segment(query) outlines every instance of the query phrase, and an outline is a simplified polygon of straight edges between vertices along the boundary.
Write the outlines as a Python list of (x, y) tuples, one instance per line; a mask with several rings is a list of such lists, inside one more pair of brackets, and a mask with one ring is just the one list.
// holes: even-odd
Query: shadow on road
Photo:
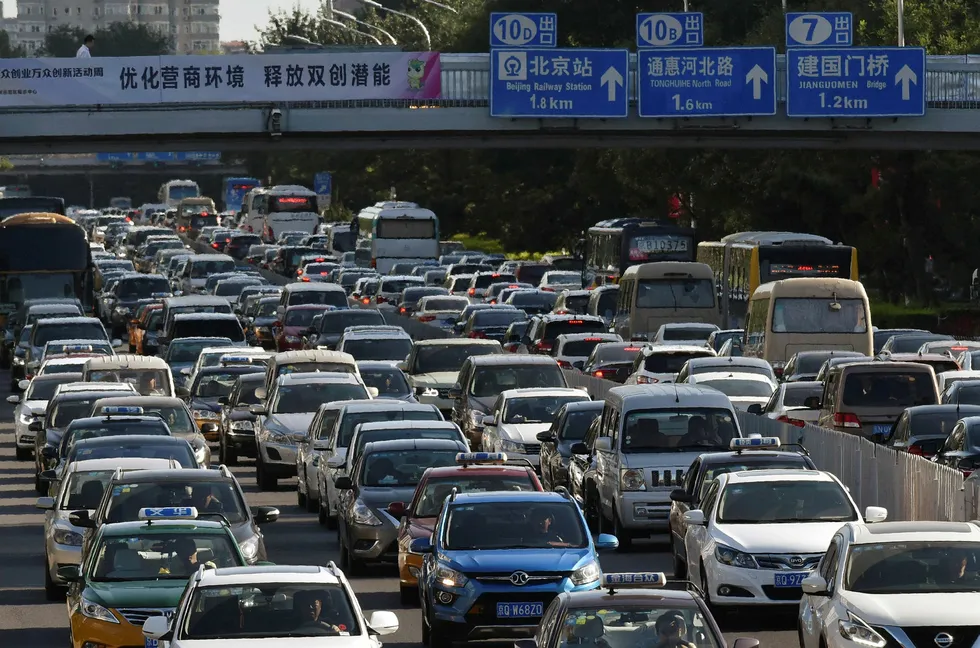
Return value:
[(39, 629), (28, 628), (20, 629), (0, 630), (0, 646), (7, 646), (11, 647), (20, 646), (35, 648), (45, 648), (59, 646), (67, 646), (69, 636), (67, 628), (43, 628)]
[[(43, 604), (48, 603), (45, 598), (43, 589), (39, 588), (13, 588), (0, 590), (0, 606), (11, 606)], [(0, 645), (9, 646), (16, 645), (4, 642), (2, 632), (0, 632)]]

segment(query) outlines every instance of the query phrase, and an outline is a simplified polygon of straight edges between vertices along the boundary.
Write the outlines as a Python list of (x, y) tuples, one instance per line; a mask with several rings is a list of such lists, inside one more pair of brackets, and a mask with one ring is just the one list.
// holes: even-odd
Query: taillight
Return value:
[(806, 423), (802, 420), (796, 419), (791, 418), (785, 415), (783, 415), (779, 417), (778, 416), (777, 421), (789, 424), (800, 428), (805, 427)]
[(642, 375), (637, 376), (637, 384), (652, 384), (659, 383), (658, 379)]
[(379, 304), (387, 302), (386, 298), (380, 295), (376, 295), (376, 302)]
[(559, 359), (557, 362), (561, 368), (571, 368), (572, 366), (568, 361), (562, 360)]
[(593, 376), (597, 378), (604, 378), (605, 374), (606, 373), (602, 370), (597, 370), (593, 372)]
[(428, 322), (433, 321), (435, 320), (435, 316), (429, 315), (423, 315), (418, 318), (420, 322)]
[(186, 227), (184, 226), (180, 226), (179, 229), (180, 232), (184, 232), (186, 231)]
[(540, 290), (548, 292), (554, 292), (554, 289), (550, 287), (544, 286), (539, 288), (541, 289)]
[(497, 302), (497, 300), (495, 299), (491, 299), (488, 303), (492, 305), (496, 304)]
[(377, 266), (377, 260), (373, 258), (372, 258), (371, 262), (371, 266), (372, 268), (376, 268)]
[(217, 243), (212, 243), (211, 246), (212, 248), (217, 249), (219, 248), (219, 244)]
[(487, 337), (483, 332), (479, 331), (471, 331), (468, 336), (469, 338), (478, 339), (487, 339)]
[(905, 449), (908, 454), (920, 456), (925, 456), (924, 452), (923, 452), (922, 448), (916, 445), (912, 445)]
[(400, 310), (400, 313), (404, 314), (405, 312), (406, 314), (407, 310), (405, 307), (402, 307), (398, 310)]
[(304, 282), (309, 282), (311, 281), (309, 277), (308, 277), (305, 276), (300, 279)]
[(471, 288), (467, 290), (468, 294), (471, 297), (475, 295), (475, 288)]
[(535, 344), (535, 348), (542, 352), (550, 352), (553, 344), (544, 340), (540, 340)]
[(361, 300), (363, 304), (367, 305), (368, 304), (370, 303), (370, 298), (369, 298), (366, 297)]
[(861, 428), (861, 423), (857, 415), (852, 413), (840, 412), (836, 412), (833, 418), (835, 426), (847, 428)]

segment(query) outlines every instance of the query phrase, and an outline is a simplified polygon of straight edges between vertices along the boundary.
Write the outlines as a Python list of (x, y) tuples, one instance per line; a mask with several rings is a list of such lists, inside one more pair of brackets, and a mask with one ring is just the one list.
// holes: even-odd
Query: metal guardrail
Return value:
[[(441, 99), (423, 100), (396, 99), (384, 100), (311, 101), (297, 102), (283, 101), (278, 105), (283, 108), (310, 109), (390, 108), (423, 109), (470, 107), (475, 108), (489, 107), (489, 53), (445, 53), (440, 56), (442, 93)], [(980, 55), (927, 56), (926, 91), (927, 102), (930, 108), (980, 110)], [(159, 109), (159, 105), (116, 105), (112, 106), (72, 106), (0, 108), (0, 113), (77, 112), (123, 112)], [(269, 103), (253, 104), (239, 102), (223, 104), (167, 104), (167, 110), (239, 110), (260, 107), (269, 108)], [(784, 54), (777, 57), (777, 99), (784, 104), (786, 95), (786, 62)], [(631, 53), (629, 82), (630, 102), (635, 106), (636, 88), (636, 55)]]

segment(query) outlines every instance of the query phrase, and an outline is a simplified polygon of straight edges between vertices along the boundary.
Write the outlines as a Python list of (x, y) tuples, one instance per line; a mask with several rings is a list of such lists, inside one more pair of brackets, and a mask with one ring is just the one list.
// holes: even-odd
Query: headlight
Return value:
[(259, 544), (257, 537), (252, 537), (245, 540), (239, 544), (240, 550), (247, 561), (252, 561), (256, 560), (258, 556)]
[(864, 621), (849, 611), (847, 612), (848, 620), (838, 620), (838, 627), (841, 636), (862, 646), (873, 648), (883, 648), (887, 645), (887, 641)]
[(221, 416), (217, 413), (209, 410), (194, 409), (192, 413), (195, 419), (215, 420), (219, 420)]
[(368, 526), (379, 526), (383, 523), (364, 502), (358, 499), (354, 503), (352, 510), (353, 521), (357, 524)]
[(288, 443), (290, 442), (288, 434), (286, 432), (276, 428), (266, 428), (267, 433), (270, 435), (272, 442), (279, 443)]
[(34, 417), (32, 413), (28, 411), (24, 411), (22, 410), (20, 414), (20, 422), (25, 425), (29, 425), (34, 419)]
[(577, 586), (582, 585), (596, 581), (600, 578), (601, 573), (598, 564), (594, 561), (572, 572), (571, 579), (572, 583)]
[(500, 439), (500, 447), (501, 451), (506, 452), (518, 454), (525, 454), (525, 448), (523, 444), (507, 440)]
[(79, 547), (82, 546), (82, 536), (81, 534), (70, 529), (56, 527), (53, 532), (53, 539), (58, 545), (75, 546)]
[(622, 468), (620, 484), (622, 491), (645, 491), (646, 487), (642, 471), (637, 469), (632, 469)]
[(436, 581), (440, 584), (446, 587), (463, 587), (467, 584), (468, 580), (466, 576), (455, 570), (442, 566), (437, 566), (435, 573)]
[(715, 556), (718, 561), (726, 565), (750, 569), (758, 569), (757, 565), (752, 555), (718, 544), (715, 549)]
[(83, 597), (81, 600), (80, 609), (81, 613), (86, 617), (106, 622), (119, 624), (119, 620), (105, 607)]
[(231, 430), (250, 431), (254, 431), (254, 421), (241, 420), (239, 421), (233, 421), (231, 424)]

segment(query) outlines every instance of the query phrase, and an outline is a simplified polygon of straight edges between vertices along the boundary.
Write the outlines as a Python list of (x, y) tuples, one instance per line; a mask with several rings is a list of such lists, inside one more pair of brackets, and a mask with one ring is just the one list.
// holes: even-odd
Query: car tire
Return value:
[(423, 623), (423, 632), (428, 628), (428, 642), (425, 644), (431, 648), (452, 648), (453, 641), (445, 637), (438, 623), (429, 621), (430, 623)]
[[(418, 603), (418, 590), (417, 586), (413, 587), (400, 586), (399, 590), (400, 598), (400, 602), (404, 605), (412, 605)], [(422, 627), (425, 627), (424, 622)]]
[(631, 550), (632, 546), (632, 537), (631, 532), (623, 527), (619, 519), (619, 514), (613, 509), (613, 533), (619, 541), (617, 551), (622, 552), (627, 552)]
[(297, 496), (297, 505), (301, 508), (306, 508), (307, 504), (307, 496), (303, 493), (297, 488), (296, 492)]
[(263, 464), (260, 459), (256, 463), (256, 477), (257, 485), (260, 491), (271, 491), (276, 489), (279, 481), (274, 477), (267, 474)]
[(326, 527), (328, 518), (327, 512), (322, 501), (318, 500), (318, 523), (322, 526)]
[(319, 500), (314, 498), (307, 494), (306, 497), (306, 511), (310, 513), (314, 513), (319, 511)]
[(686, 580), (687, 572), (686, 562), (672, 546), (673, 564), (673, 575), (675, 580)]
[(24, 448), (17, 447), (15, 450), (15, 456), (18, 461), (27, 461), (32, 458), (33, 452), (30, 448)]
[(589, 529), (597, 533), (601, 533), (602, 523), (602, 514), (598, 498), (598, 495), (593, 485), (590, 484), (586, 486), (585, 515)]
[(58, 585), (51, 579), (50, 572), (46, 558), (45, 557), (44, 574), (44, 580), (45, 600), (55, 602), (65, 600), (66, 589)]
[(19, 381), (11, 380), (10, 386), (10, 390), (8, 390), (12, 393), (16, 393), (19, 392)]
[(351, 577), (359, 575), (361, 571), (361, 566), (359, 561), (355, 558), (341, 535), (340, 542), (340, 553), (341, 567), (347, 576)]
[(46, 493), (46, 488), (44, 482), (42, 482), (40, 478), (39, 473), (36, 473), (34, 480), (35, 484), (35, 489), (36, 493), (40, 496), (44, 496)]

